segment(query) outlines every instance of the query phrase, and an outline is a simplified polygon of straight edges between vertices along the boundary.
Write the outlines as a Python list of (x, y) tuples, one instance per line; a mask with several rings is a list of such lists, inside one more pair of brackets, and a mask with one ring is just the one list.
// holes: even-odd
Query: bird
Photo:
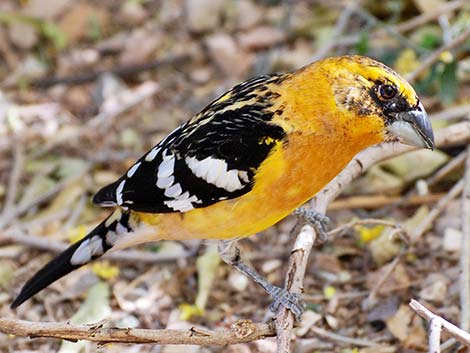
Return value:
[(223, 260), (251, 278), (273, 297), (273, 308), (284, 306), (300, 317), (303, 309), (301, 297), (270, 283), (243, 262), (237, 244), (238, 240), (265, 230), (295, 211), (317, 226), (324, 223), (325, 217), (300, 208), (338, 174), (357, 153), (370, 146), (384, 142), (399, 142), (427, 149), (434, 149), (433, 130), (424, 107), (412, 86), (396, 72), (379, 61), (364, 56), (351, 55), (328, 58), (311, 63), (293, 72), (268, 74), (248, 79), (227, 91), (165, 137), (139, 159), (115, 182), (102, 188), (93, 197), (93, 204), (114, 208), (111, 214), (82, 239), (72, 245), (37, 272), (23, 287), (10, 308), (15, 308), (58, 279), (109, 252), (143, 243), (164, 240), (206, 239), (219, 241), (219, 252)]

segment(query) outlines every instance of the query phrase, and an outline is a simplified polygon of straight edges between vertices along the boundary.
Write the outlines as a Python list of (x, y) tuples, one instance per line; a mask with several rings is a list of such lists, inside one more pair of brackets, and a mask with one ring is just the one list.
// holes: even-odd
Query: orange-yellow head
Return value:
[(367, 57), (357, 56), (345, 56), (326, 59), (320, 62), (320, 69), (327, 78), (331, 86), (336, 105), (341, 110), (351, 113), (372, 126), (383, 126), (384, 141), (393, 141), (397, 140), (403, 143), (431, 149), (434, 147), (434, 138), (432, 128), (427, 115), (416, 93), (410, 84), (395, 71), (383, 64)]

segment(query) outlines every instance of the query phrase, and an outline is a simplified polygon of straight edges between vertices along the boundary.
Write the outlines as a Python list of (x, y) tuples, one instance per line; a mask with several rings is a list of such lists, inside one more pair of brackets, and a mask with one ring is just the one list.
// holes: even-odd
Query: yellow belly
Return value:
[(288, 215), (295, 209), (310, 199), (341, 171), (357, 152), (363, 148), (362, 144), (344, 144), (344, 148), (339, 147), (340, 143), (312, 136), (307, 137), (295, 134), (289, 138), (288, 146), (279, 145), (261, 166), (255, 178), (255, 183), (253, 188), (250, 192), (235, 199), (222, 201), (208, 207), (193, 210), (185, 213), (153, 214), (140, 213), (139, 217), (142, 222), (155, 228), (159, 239), (226, 239), (249, 236), (266, 229), (279, 221)]

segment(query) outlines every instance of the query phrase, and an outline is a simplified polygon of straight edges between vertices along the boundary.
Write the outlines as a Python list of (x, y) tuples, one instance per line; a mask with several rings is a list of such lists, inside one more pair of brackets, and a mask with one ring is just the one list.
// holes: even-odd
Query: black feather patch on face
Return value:
[[(399, 89), (392, 84), (388, 83), (380, 82), (376, 82), (376, 84), (369, 90), (369, 94), (372, 98), (374, 102), (381, 112), (385, 120), (386, 125), (390, 124), (395, 118), (398, 113), (409, 111), (417, 108), (411, 106), (404, 96), (400, 94)], [(419, 106), (419, 100), (417, 100), (418, 104)]]

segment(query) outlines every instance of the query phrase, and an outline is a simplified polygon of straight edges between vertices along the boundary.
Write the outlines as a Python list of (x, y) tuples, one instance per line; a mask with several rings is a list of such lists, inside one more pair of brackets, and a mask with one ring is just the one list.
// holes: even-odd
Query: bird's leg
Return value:
[(316, 231), (318, 236), (316, 239), (316, 244), (321, 244), (325, 242), (328, 238), (328, 234), (327, 230), (330, 219), (325, 215), (312, 209), (308, 208), (301, 207), (294, 210), (293, 215), (297, 216), (298, 220), (292, 231), (292, 233), (296, 232), (299, 228), (305, 224), (310, 224)]
[(290, 310), (295, 315), (296, 319), (300, 321), (300, 318), (304, 310), (304, 305), (300, 294), (291, 293), (284, 289), (271, 284), (253, 269), (242, 262), (240, 255), (240, 251), (236, 244), (237, 240), (230, 240), (226, 241), (225, 240), (219, 242), (218, 248), (220, 256), (224, 262), (234, 267), (263, 288), (267, 293), (273, 297), (273, 301), (269, 309), (276, 314), (281, 306), (282, 306)]

